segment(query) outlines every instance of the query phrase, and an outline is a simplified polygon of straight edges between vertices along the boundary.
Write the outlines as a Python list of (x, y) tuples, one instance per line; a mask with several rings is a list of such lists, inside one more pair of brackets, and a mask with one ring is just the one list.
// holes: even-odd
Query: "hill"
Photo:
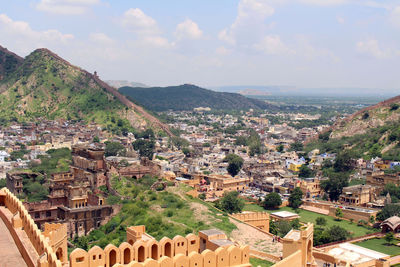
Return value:
[(198, 87), (198, 86), (187, 84), (178, 86), (142, 88), (126, 87), (119, 88), (119, 91), (130, 99), (133, 99), (148, 109), (155, 111), (178, 110), (192, 110), (196, 107), (209, 107), (218, 110), (237, 110), (260, 109), (273, 109), (273, 106), (262, 101), (255, 99), (248, 98), (239, 94), (235, 93), (217, 92)]
[(128, 86), (131, 87), (141, 87), (145, 88), (146, 87), (150, 87), (147, 85), (142, 83), (136, 82), (132, 82), (124, 80), (106, 80), (105, 82), (111, 86), (117, 88)]
[(318, 140), (313, 141), (308, 144), (308, 149), (318, 148), (323, 152), (334, 152), (338, 153), (344, 150), (349, 150), (354, 158), (362, 157), (366, 159), (377, 157), (381, 157), (388, 160), (393, 160), (400, 161), (400, 95), (381, 102), (377, 104), (363, 109), (343, 119), (339, 120), (326, 132), (320, 135)]
[(36, 120), (40, 118), (53, 119), (83, 120), (89, 122), (96, 122), (113, 132), (117, 132), (121, 129), (130, 127), (139, 128), (153, 127), (168, 130), (168, 128), (151, 115), (147, 113), (144, 109), (129, 101), (115, 89), (100, 80), (98, 76), (73, 65), (47, 49), (38, 49), (23, 59), (5, 49), (1, 49), (0, 60), (0, 73), (3, 77), (0, 81), (0, 119), (2, 123), (17, 121)]
[(347, 136), (352, 136), (356, 134), (361, 134), (366, 133), (367, 129), (375, 128), (383, 126), (388, 123), (399, 122), (400, 116), (400, 111), (399, 107), (400, 103), (400, 96), (394, 97), (378, 103), (378, 104), (370, 106), (359, 111), (355, 113), (350, 116), (336, 122), (333, 126), (332, 130), (331, 137), (336, 138)]
[(24, 59), (15, 54), (0, 46), (0, 81), (4, 79), (3, 78), (7, 76), (13, 72), (22, 64), (23, 60)]

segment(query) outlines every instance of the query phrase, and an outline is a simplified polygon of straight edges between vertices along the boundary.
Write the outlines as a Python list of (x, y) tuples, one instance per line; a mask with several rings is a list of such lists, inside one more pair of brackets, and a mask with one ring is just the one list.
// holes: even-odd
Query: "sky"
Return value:
[(0, 0), (0, 45), (22, 56), (26, 56), (37, 48), (46, 47), (72, 63), (91, 72), (96, 71), (103, 80), (126, 80), (161, 86), (189, 83), (207, 87), (235, 85), (293, 86), (299, 88), (345, 88), (361, 94), (366, 92), (391, 93), (398, 91), (400, 81), (400, 0), (200, 0), (11, 0)]

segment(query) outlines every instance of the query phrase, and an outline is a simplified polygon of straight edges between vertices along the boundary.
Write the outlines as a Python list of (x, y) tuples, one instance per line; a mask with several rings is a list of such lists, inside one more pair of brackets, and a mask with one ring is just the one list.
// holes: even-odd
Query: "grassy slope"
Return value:
[[(321, 217), (326, 218), (327, 222), (325, 227), (329, 227), (334, 225), (338, 225), (344, 228), (348, 231), (352, 233), (352, 237), (356, 237), (365, 235), (376, 231), (375, 229), (362, 226), (358, 226), (357, 223), (352, 223), (346, 220), (337, 221), (332, 217), (305, 210), (299, 209), (300, 221), (305, 223), (310, 222), (316, 225), (316, 218)], [(278, 211), (285, 211), (296, 212), (292, 208), (288, 207), (283, 207), (276, 210), (266, 210), (270, 213)], [(247, 205), (244, 210), (255, 210), (257, 205)]]
[[(387, 243), (384, 238), (373, 238), (375, 239), (370, 239), (362, 242), (354, 243), (359, 246), (360, 246), (373, 250), (386, 254), (393, 256), (398, 255), (400, 254), (400, 247), (395, 245), (387, 245)], [(395, 240), (396, 243), (399, 240)]]
[(264, 267), (268, 267), (273, 265), (274, 263), (268, 261), (255, 258), (250, 258), (250, 262), (253, 267), (259, 267), (257, 266)]
[(118, 123), (127, 127), (129, 126), (129, 122), (121, 116), (125, 110), (125, 106), (108, 93), (77, 67), (72, 66), (54, 56), (46, 50), (36, 50), (25, 58), (24, 62), (20, 67), (1, 82), (0, 89), (2, 93), (0, 96), (0, 104), (1, 118), (5, 121), (15, 120), (22, 121), (35, 119), (41, 117), (49, 119), (65, 118), (66, 119), (83, 119), (89, 122), (93, 121), (110, 128), (116, 127)]
[[(201, 202), (197, 200), (185, 195), (186, 187), (182, 186), (176, 187), (172, 187), (166, 191), (159, 192), (155, 192), (148, 190), (152, 183), (157, 181), (153, 178), (146, 177), (138, 182), (124, 178), (120, 180), (114, 178), (112, 182), (113, 188), (130, 200), (121, 201), (123, 206), (121, 212), (113, 217), (111, 221), (97, 230), (92, 231), (89, 235), (87, 239), (91, 246), (98, 245), (103, 247), (109, 243), (117, 245), (126, 240), (126, 228), (135, 225), (146, 225), (146, 232), (158, 240), (165, 236), (172, 238), (176, 235), (180, 235), (184, 236), (189, 233), (196, 233), (201, 230), (216, 228), (221, 230), (229, 235), (232, 230), (236, 229), (235, 225), (229, 222), (229, 218), (212, 207), (201, 204)], [(85, 248), (85, 237), (75, 242), (78, 246)]]

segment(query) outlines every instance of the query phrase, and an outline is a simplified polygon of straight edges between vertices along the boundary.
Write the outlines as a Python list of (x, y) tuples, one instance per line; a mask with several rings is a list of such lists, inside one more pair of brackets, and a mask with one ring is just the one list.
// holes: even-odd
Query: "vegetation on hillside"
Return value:
[(185, 84), (178, 86), (141, 88), (137, 87), (122, 87), (118, 90), (132, 100), (142, 105), (148, 109), (155, 111), (178, 110), (192, 110), (196, 107), (208, 107), (219, 110), (237, 110), (260, 109), (274, 109), (274, 106), (266, 103), (260, 100), (248, 98), (236, 93), (227, 93), (217, 92), (198, 87), (194, 85)]
[(172, 238), (176, 235), (180, 235), (184, 236), (190, 233), (196, 233), (200, 230), (215, 228), (222, 230), (228, 234), (234, 229), (236, 229), (235, 225), (229, 222), (229, 218), (211, 206), (205, 206), (201, 201), (185, 195), (187, 188), (183, 185), (162, 191), (154, 191), (150, 190), (151, 185), (158, 179), (155, 177), (145, 176), (138, 180), (122, 177), (114, 177), (111, 182), (112, 186), (124, 200), (117, 196), (109, 196), (108, 203), (111, 197), (113, 203), (118, 203), (122, 205), (121, 211), (111, 219), (108, 223), (93, 231), (85, 237), (75, 238), (72, 242), (77, 246), (86, 249), (96, 245), (104, 248), (107, 244), (111, 243), (118, 246), (122, 242), (126, 241), (126, 228), (130, 226), (139, 225), (146, 225), (146, 232), (159, 240), (165, 236)]

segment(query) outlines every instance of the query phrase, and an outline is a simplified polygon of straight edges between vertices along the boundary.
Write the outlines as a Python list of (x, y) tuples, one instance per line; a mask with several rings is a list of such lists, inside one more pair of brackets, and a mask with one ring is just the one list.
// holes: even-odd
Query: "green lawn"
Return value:
[[(333, 217), (325, 215), (320, 214), (306, 210), (298, 209), (300, 217), (300, 221), (305, 223), (310, 222), (316, 225), (316, 217), (322, 217), (326, 218), (327, 222), (326, 228), (334, 225), (338, 225), (344, 228), (348, 231), (352, 233), (352, 237), (356, 237), (365, 235), (374, 232), (379, 231), (375, 229), (363, 226), (359, 226), (354, 222), (352, 223), (346, 220), (336, 221)], [(243, 210), (252, 211), (266, 211), (261, 207), (260, 207), (255, 204), (246, 204)], [(286, 210), (287, 211), (294, 212), (293, 208), (287, 207), (283, 207), (276, 210), (267, 210), (267, 212), (271, 213), (273, 212)]]
[(348, 187), (349, 186), (357, 185), (361, 184), (365, 184), (366, 183), (366, 179), (352, 179), (349, 183)]
[[(400, 253), (400, 247), (395, 245), (386, 245), (387, 242), (382, 238), (373, 238), (375, 239), (371, 239), (357, 243), (354, 243), (357, 245), (386, 254), (393, 256), (395, 255), (399, 255)], [(396, 240), (392, 242), (397, 244), (398, 240), (397, 240)]]
[(274, 263), (268, 261), (255, 258), (250, 258), (250, 262), (253, 267), (261, 266), (262, 267), (268, 267), (273, 265)]
[(262, 207), (256, 204), (245, 204), (244, 208), (242, 209), (245, 211), (263, 212), (267, 211)]

